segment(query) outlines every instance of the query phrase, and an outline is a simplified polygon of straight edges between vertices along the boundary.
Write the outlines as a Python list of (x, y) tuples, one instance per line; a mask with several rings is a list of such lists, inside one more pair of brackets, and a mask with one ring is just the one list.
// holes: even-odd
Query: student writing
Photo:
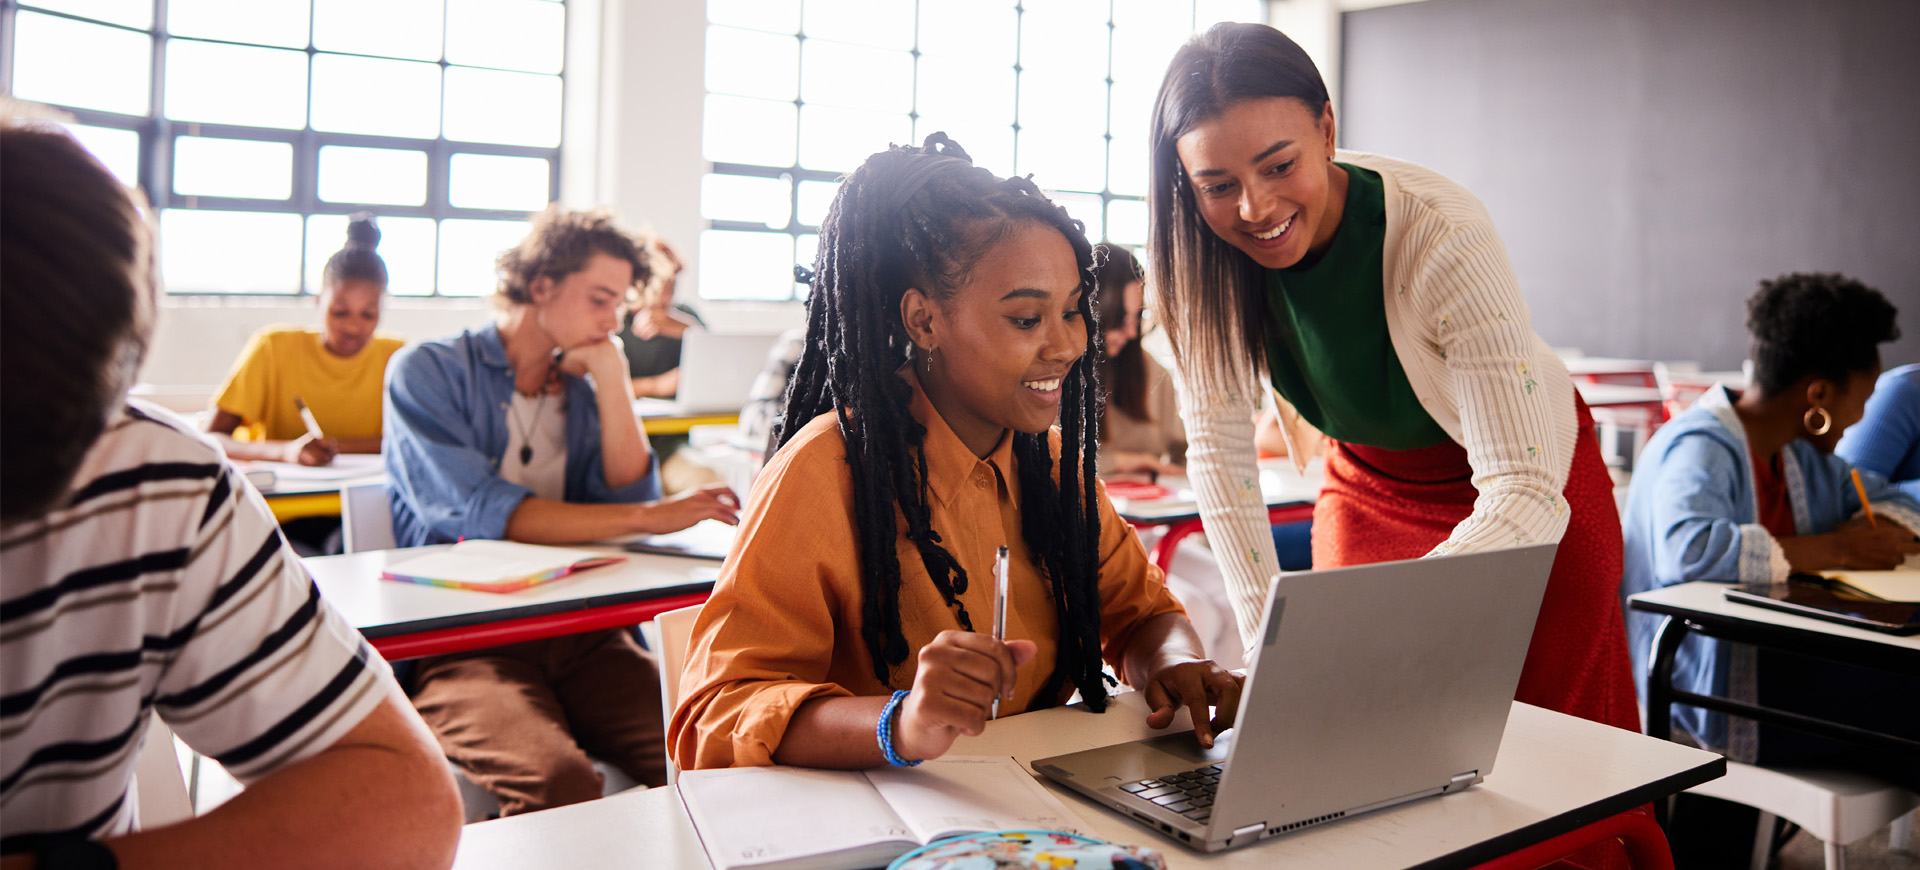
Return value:
[[(1092, 254), (1079, 226), (1025, 179), (996, 179), (937, 132), (921, 147), (899, 147), (874, 155), (841, 186), (828, 216), (808, 312), (808, 334), (776, 446), (714, 593), (696, 622), (670, 739), (677, 761), (690, 769), (776, 763), (839, 768), (908, 763), (944, 754), (959, 735), (980, 733), (997, 694), (1002, 715), (1060, 704), (1077, 690), (1094, 711), (1107, 703), (1102, 661), (1148, 695), (1151, 725), (1165, 727), (1179, 706), (1192, 710), (1201, 742), (1210, 744), (1209, 704), (1231, 717), (1240, 681), (1205, 658), (1195, 633), (1128, 526), (1117, 518), (1095, 479), (1097, 401), (1091, 369)], [(1012, 550), (1007, 643), (991, 640), (992, 565), (998, 546)]]
[[(381, 235), (372, 215), (361, 213), (349, 220), (346, 245), (328, 259), (323, 271), (319, 304), (323, 314), (322, 328), (272, 326), (253, 335), (215, 399), (207, 428), (233, 458), (274, 460), (311, 465), (327, 465), (336, 453), (379, 453), (382, 447), (381, 390), (388, 359), (404, 344), (399, 338), (376, 333), (389, 280), (385, 263), (376, 250)], [(325, 435), (311, 438), (294, 400), (305, 401)], [(253, 437), (244, 441), (234, 435), (243, 428)]]

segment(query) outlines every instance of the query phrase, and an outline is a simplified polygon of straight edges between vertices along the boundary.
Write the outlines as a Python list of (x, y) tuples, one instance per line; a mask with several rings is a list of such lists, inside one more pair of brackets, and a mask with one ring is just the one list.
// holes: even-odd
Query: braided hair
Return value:
[(908, 361), (911, 345), (899, 315), (903, 292), (912, 287), (942, 301), (965, 283), (971, 267), (1015, 225), (1026, 222), (1055, 228), (1071, 243), (1081, 275), (1079, 310), (1089, 324), (1087, 350), (1065, 376), (1060, 424), (1061, 464), (1056, 478), (1049, 434), (1013, 433), (1021, 496), (1022, 536), (1050, 590), (1059, 628), (1057, 663), (1036, 700), (1051, 706), (1070, 683), (1093, 710), (1104, 710), (1107, 697), (1100, 650), (1099, 515), (1095, 480), (1098, 408), (1095, 365), (1103, 334), (1094, 318), (1093, 253), (1081, 225), (1025, 178), (998, 179), (943, 133), (933, 133), (921, 147), (897, 146), (873, 155), (843, 182), (823, 223), (807, 309), (807, 341), (789, 384), (785, 414), (770, 446), (778, 451), (818, 414), (835, 412), (852, 479), (863, 597), (862, 634), (876, 679), (891, 686), (891, 672), (909, 655), (901, 621), (896, 508), (934, 585), (968, 631), (973, 623), (959, 597), (967, 590), (968, 576), (932, 527), (923, 444), (927, 430), (910, 415), (912, 388), (895, 371)]

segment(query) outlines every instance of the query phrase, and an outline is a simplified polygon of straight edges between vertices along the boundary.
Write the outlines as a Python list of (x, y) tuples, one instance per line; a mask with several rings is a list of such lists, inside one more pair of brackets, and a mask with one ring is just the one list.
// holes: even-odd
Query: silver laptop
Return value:
[(1218, 851), (1417, 798), (1456, 792), (1479, 781), (1492, 770), (1557, 547), (1539, 546), (1283, 575), (1274, 579), (1260, 647), (1252, 657), (1235, 726), (1203, 752), (1190, 731), (1039, 760), (1033, 769), (1197, 850)]
[(677, 392), (670, 409), (654, 412), (683, 415), (738, 412), (744, 404), (756, 377), (766, 364), (768, 354), (779, 334), (756, 334), (715, 333), (700, 329), (688, 329), (682, 338)]

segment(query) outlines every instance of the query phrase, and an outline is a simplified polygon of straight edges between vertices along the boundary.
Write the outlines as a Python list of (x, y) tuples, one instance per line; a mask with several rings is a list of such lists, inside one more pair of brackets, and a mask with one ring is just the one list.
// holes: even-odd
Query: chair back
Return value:
[[(659, 613), (654, 620), (659, 629), (660, 647), (658, 654), (660, 668), (661, 694), (665, 722), (670, 722), (679, 699), (679, 683), (686, 664), (686, 656), (692, 630), (701, 608), (700, 604)], [(670, 756), (667, 763), (668, 780), (671, 784), (677, 776), (677, 769)]]
[(390, 502), (386, 482), (349, 486), (341, 492), (343, 547), (345, 554), (372, 550), (393, 549), (396, 545), (393, 530)]

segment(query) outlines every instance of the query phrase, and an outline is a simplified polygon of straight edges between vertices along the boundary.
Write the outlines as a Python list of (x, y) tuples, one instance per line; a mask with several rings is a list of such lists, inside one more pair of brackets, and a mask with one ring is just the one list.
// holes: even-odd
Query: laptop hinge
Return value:
[(1481, 778), (1477, 769), (1454, 775), (1443, 792), (1451, 792), (1472, 784)]
[(1266, 824), (1264, 821), (1235, 829), (1232, 835), (1233, 840), (1244, 836), (1257, 835), (1266, 829)]

